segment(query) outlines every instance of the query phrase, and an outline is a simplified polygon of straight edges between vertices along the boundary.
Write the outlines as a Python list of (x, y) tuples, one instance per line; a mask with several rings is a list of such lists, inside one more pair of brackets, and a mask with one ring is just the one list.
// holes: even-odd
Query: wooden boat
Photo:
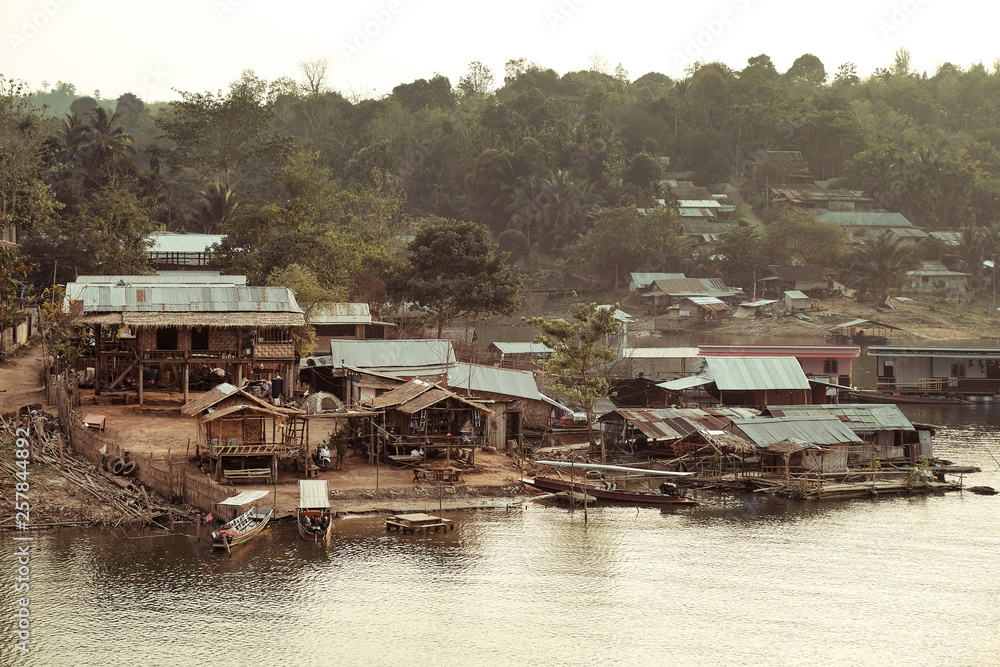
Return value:
[(299, 480), (300, 499), (296, 511), (296, 523), (299, 534), (303, 539), (311, 542), (328, 541), (332, 527), (332, 518), (328, 484), (328, 480)]
[(636, 492), (616, 489), (613, 483), (604, 481), (578, 480), (561, 479), (542, 476), (536, 476), (530, 479), (524, 478), (520, 480), (525, 484), (539, 489), (556, 492), (569, 491), (584, 493), (601, 501), (607, 501), (632, 504), (667, 505), (697, 505), (697, 501), (676, 493), (662, 494)]
[(248, 541), (262, 531), (272, 517), (274, 508), (255, 506), (224, 525), (212, 533), (213, 547), (228, 550), (232, 547)]

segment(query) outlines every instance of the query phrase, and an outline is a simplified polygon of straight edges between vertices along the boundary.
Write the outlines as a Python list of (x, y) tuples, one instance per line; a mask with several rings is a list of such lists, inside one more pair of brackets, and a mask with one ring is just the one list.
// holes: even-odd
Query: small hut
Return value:
[[(197, 446), (212, 463), (214, 476), (220, 481), (224, 478), (230, 481), (257, 478), (270, 482), (277, 478), (277, 459), (290, 457), (297, 452), (301, 452), (307, 440), (305, 413), (300, 410), (272, 405), (228, 383), (223, 383), (183, 407), (181, 411), (184, 416), (196, 417), (198, 426)], [(234, 459), (240, 466), (226, 469), (225, 458)]]

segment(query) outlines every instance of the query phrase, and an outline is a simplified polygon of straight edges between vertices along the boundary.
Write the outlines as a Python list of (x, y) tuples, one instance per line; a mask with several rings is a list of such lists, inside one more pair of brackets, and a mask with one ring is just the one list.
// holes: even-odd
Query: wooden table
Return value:
[(412, 513), (389, 516), (386, 521), (386, 530), (398, 530), (401, 532), (414, 532), (418, 530), (430, 531), (432, 528), (435, 532), (440, 529), (448, 530), (448, 528), (454, 529), (454, 521), (424, 513)]
[(423, 457), (418, 455), (417, 456), (411, 455), (387, 455), (387, 458), (395, 465), (397, 465), (403, 468), (414, 468), (420, 465), (423, 461)]
[(106, 416), (98, 414), (88, 414), (83, 417), (83, 425), (87, 428), (101, 431), (105, 431), (106, 421)]

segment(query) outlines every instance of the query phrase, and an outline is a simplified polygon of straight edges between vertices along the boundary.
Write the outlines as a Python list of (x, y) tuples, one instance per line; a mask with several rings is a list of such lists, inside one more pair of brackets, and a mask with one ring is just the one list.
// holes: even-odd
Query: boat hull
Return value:
[(316, 542), (325, 541), (329, 536), (332, 529), (332, 517), (329, 510), (310, 510), (299, 508), (296, 513), (296, 523), (299, 535), (303, 539), (310, 542)]
[(879, 392), (865, 391), (847, 392), (852, 400), (874, 403), (885, 404), (964, 404), (969, 402), (959, 398), (944, 396), (928, 396), (891, 394)]
[(250, 540), (264, 529), (273, 515), (273, 509), (256, 507), (240, 515), (212, 533), (214, 547), (220, 549), (229, 549)]
[(698, 505), (697, 501), (678, 495), (663, 495), (639, 493), (633, 493), (625, 491), (611, 491), (591, 482), (571, 482), (567, 480), (537, 476), (532, 479), (522, 479), (521, 481), (528, 485), (539, 489), (558, 492), (571, 490), (583, 493), (603, 501), (633, 504), (664, 505), (679, 506), (688, 505)]

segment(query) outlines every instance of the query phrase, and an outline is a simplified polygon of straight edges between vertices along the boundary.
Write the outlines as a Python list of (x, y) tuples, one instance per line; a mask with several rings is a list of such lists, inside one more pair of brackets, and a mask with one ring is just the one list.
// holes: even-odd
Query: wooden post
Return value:
[(184, 394), (184, 404), (186, 405), (189, 401), (189, 377), (190, 365), (185, 362), (183, 370), (184, 380), (183, 378), (184, 386), (183, 390)]
[(138, 404), (141, 408), (144, 404), (144, 370), (143, 365), (141, 359), (138, 368)]
[(96, 355), (95, 362), (95, 396), (99, 396), (101, 392), (102, 359), (103, 359), (101, 340), (102, 338), (102, 324), (95, 324), (95, 351)]
[(63, 440), (61, 432), (57, 432), (57, 436), (59, 456), (59, 460), (60, 468), (64, 468), (63, 445)]

